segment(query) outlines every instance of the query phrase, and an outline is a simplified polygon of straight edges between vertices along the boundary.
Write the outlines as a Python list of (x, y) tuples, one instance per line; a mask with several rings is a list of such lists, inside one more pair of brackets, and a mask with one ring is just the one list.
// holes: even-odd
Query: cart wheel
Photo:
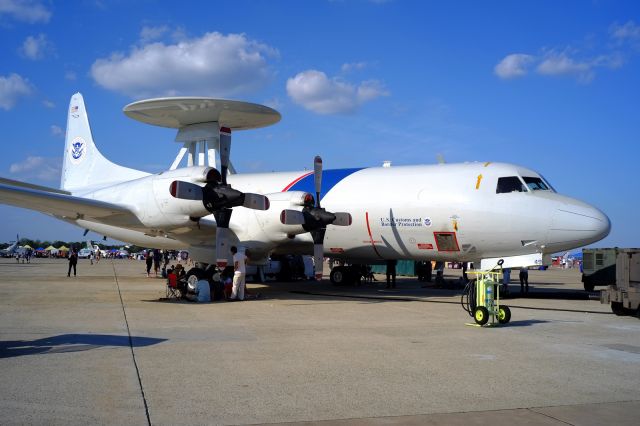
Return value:
[(487, 308), (483, 306), (480, 306), (475, 309), (474, 316), (474, 318), (477, 324), (481, 325), (481, 326), (486, 324), (488, 322), (489, 318), (489, 313)]
[(498, 312), (498, 322), (501, 324), (506, 324), (510, 322), (511, 316), (510, 308), (507, 306), (500, 306)]
[(626, 315), (626, 312), (623, 306), (622, 302), (611, 302), (611, 309), (614, 314), (618, 316), (622, 316)]

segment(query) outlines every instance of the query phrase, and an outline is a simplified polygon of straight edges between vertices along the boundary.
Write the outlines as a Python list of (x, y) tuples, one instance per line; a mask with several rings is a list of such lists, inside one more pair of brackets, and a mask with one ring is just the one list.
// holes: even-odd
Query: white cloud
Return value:
[(51, 125), (50, 129), (53, 136), (64, 136), (64, 130), (59, 126), (55, 125)]
[(530, 68), (534, 68), (537, 74), (545, 76), (572, 76), (582, 83), (590, 83), (595, 77), (595, 69), (604, 67), (612, 69), (620, 68), (624, 63), (624, 58), (619, 52), (615, 52), (583, 58), (577, 58), (577, 51), (568, 48), (561, 52), (553, 50), (545, 52), (538, 56), (523, 54), (512, 54), (507, 56), (495, 66), (494, 71), (500, 78), (507, 79), (521, 77), (527, 74)]
[(44, 22), (48, 22), (52, 13), (39, 0), (0, 0), (0, 16), (7, 15), (18, 21), (30, 23)]
[(521, 53), (510, 54), (503, 58), (494, 68), (494, 73), (502, 79), (506, 79), (525, 76), (532, 68), (538, 74), (544, 76), (572, 76), (582, 83), (589, 83), (594, 79), (598, 68), (618, 69), (623, 66), (627, 57), (638, 53), (633, 50), (640, 49), (640, 26), (631, 20), (622, 25), (615, 23), (610, 26), (607, 44), (589, 43), (581, 47), (567, 46), (562, 48), (540, 49), (540, 53), (536, 55)]
[(23, 43), (20, 51), (23, 55), (29, 59), (33, 60), (37, 60), (42, 59), (53, 50), (53, 45), (47, 38), (45, 34), (40, 34), (36, 37), (32, 36), (28, 36)]
[(12, 109), (20, 98), (30, 95), (33, 91), (33, 87), (28, 80), (15, 73), (13, 73), (5, 77), (0, 75), (0, 108), (7, 110)]
[(636, 25), (634, 21), (630, 20), (623, 25), (615, 24), (611, 25), (611, 36), (615, 39), (622, 41), (628, 40), (635, 41), (640, 41), (640, 26)]
[(188, 39), (169, 46), (159, 42), (132, 48), (128, 55), (113, 53), (110, 58), (96, 60), (91, 68), (91, 74), (95, 81), (104, 88), (138, 98), (142, 97), (187, 95), (228, 97), (243, 93), (255, 92), (265, 86), (273, 74), (267, 62), (268, 57), (278, 56), (277, 50), (266, 45), (249, 39), (243, 34), (233, 34), (225, 35), (215, 32), (206, 34), (199, 38)]
[(24, 161), (17, 163), (10, 164), (10, 173), (15, 176), (25, 179), (36, 179), (46, 181), (54, 181), (60, 178), (61, 168), (61, 162), (60, 158), (56, 158), (35, 156), (28, 156)]
[(311, 111), (321, 114), (338, 114), (353, 113), (364, 103), (381, 96), (385, 96), (389, 94), (381, 82), (374, 80), (365, 81), (356, 86), (335, 78), (329, 79), (325, 73), (317, 70), (308, 70), (288, 79), (286, 86), (288, 94), (294, 102)]
[(593, 64), (583, 61), (576, 60), (570, 57), (565, 53), (554, 53), (552, 52), (545, 57), (539, 64), (536, 69), (539, 74), (555, 76), (556, 75), (573, 75), (578, 76), (581, 81), (591, 81), (594, 75), (592, 70)]
[(523, 76), (528, 73), (528, 68), (534, 60), (533, 55), (523, 54), (510, 54), (504, 58), (493, 68), (496, 75), (503, 79), (509, 79)]
[(146, 44), (149, 42), (157, 40), (161, 38), (165, 34), (169, 31), (169, 27), (165, 25), (161, 26), (157, 26), (153, 27), (149, 26), (144, 26), (140, 33), (140, 39), (141, 43)]
[(355, 62), (351, 63), (346, 63), (341, 66), (341, 72), (346, 73), (354, 71), (358, 71), (364, 69), (368, 66), (368, 62)]
[(71, 81), (75, 81), (77, 78), (77, 74), (73, 71), (69, 71), (65, 72), (65, 79)]
[(45, 106), (47, 108), (51, 109), (55, 108), (55, 103), (49, 100), (46, 100), (46, 99), (42, 101), (43, 106)]

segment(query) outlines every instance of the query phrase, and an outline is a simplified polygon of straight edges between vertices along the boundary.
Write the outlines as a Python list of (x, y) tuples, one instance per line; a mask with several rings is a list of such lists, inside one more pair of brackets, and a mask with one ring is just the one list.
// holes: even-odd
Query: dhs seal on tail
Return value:
[(71, 163), (76, 165), (82, 162), (86, 154), (86, 144), (85, 140), (81, 137), (75, 137), (72, 142), (69, 151), (70, 159)]

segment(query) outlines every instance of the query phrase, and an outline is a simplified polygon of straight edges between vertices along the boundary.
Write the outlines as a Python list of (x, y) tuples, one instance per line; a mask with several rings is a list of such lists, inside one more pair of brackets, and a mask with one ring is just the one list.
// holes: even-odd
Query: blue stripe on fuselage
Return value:
[[(348, 168), (350, 169), (345, 169), (323, 170), (322, 175), (322, 192), (320, 198), (324, 198), (325, 195), (329, 193), (334, 186), (348, 176), (364, 168)], [(290, 187), (287, 191), (302, 191), (310, 193), (315, 196), (314, 174), (311, 174), (303, 178)]]

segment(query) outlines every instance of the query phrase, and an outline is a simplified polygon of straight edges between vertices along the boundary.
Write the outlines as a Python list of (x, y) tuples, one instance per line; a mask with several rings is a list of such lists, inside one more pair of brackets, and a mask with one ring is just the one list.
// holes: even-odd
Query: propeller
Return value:
[(282, 211), (280, 219), (283, 224), (296, 225), (302, 225), (303, 229), (311, 233), (314, 244), (314, 252), (315, 274), (317, 280), (322, 279), (323, 273), (323, 269), (324, 249), (323, 244), (327, 225), (348, 226), (352, 224), (352, 218), (350, 214), (345, 212), (330, 212), (321, 207), (320, 200), (322, 181), (322, 160), (320, 156), (316, 156), (314, 160), (314, 181), (316, 197), (307, 194), (302, 211), (292, 210), (287, 209)]
[(216, 220), (216, 262), (219, 267), (225, 267), (230, 257), (230, 249), (229, 245), (230, 235), (229, 226), (233, 207), (241, 206), (256, 210), (267, 210), (269, 206), (269, 199), (263, 195), (251, 193), (244, 193), (232, 188), (227, 182), (227, 177), (229, 166), (231, 139), (231, 132), (229, 128), (221, 127), (220, 132), (220, 148), (221, 172), (213, 168), (207, 173), (205, 187), (190, 182), (180, 181), (173, 181), (170, 186), (170, 192), (173, 197), (188, 200), (202, 201), (205, 209), (213, 214)]

